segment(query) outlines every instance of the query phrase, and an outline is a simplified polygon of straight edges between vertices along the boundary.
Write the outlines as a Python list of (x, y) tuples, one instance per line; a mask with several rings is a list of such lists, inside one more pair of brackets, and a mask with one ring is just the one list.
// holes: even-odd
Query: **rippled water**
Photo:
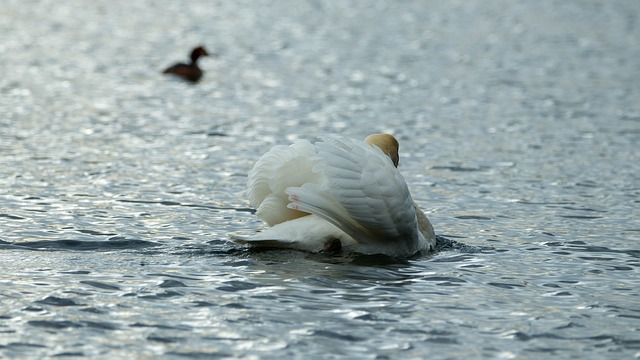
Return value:
[[(251, 1), (96, 1), (81, 5), (71, 1), (8, 0), (0, 5), (0, 298), (0, 357), (7, 358), (218, 358), (543, 358), (616, 359), (640, 357), (640, 178), (640, 42), (640, 7), (636, 1), (436, 2), (410, 1), (287, 2)], [(249, 208), (244, 190), (247, 173), (255, 160), (272, 146), (325, 133), (339, 133), (359, 138), (375, 131), (393, 132), (401, 139), (401, 168), (416, 199), (431, 219), (437, 233), (458, 243), (442, 245), (439, 253), (402, 262), (378, 257), (312, 255), (294, 251), (252, 252), (226, 241), (230, 232), (250, 233), (263, 227)], [(218, 56), (203, 59), (204, 79), (194, 86), (160, 75), (162, 68), (185, 58), (191, 47), (200, 44)]]

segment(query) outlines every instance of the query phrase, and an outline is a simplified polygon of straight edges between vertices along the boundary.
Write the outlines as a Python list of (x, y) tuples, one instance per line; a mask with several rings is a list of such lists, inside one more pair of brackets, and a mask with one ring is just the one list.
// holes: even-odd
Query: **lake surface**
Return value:
[[(640, 359), (640, 3), (636, 1), (341, 1), (95, 1), (7, 0), (0, 8), (0, 358), (156, 358), (540, 359)], [(431, 255), (402, 261), (373, 257), (324, 255), (282, 250), (254, 252), (227, 241), (230, 233), (250, 234), (265, 227), (249, 209), (245, 191), (247, 173), (258, 157), (274, 145), (336, 133), (360, 139), (373, 132), (393, 132), (401, 142), (400, 167), (418, 204), (426, 211), (438, 234), (456, 242)], [(191, 48), (200, 44), (216, 55), (201, 60), (205, 78), (195, 86), (160, 74), (164, 68), (186, 58)]]

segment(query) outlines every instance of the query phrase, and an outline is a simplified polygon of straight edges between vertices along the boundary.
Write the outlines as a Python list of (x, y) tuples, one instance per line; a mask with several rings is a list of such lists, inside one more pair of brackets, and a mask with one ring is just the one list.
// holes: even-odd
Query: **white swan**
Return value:
[(367, 137), (364, 142), (336, 136), (322, 138), (320, 142), (313, 144), (305, 140), (298, 141), (289, 146), (276, 146), (260, 158), (250, 172), (248, 181), (250, 204), (257, 209), (256, 215), (268, 224), (269, 228), (252, 236), (231, 236), (234, 242), (257, 247), (269, 247), (290, 248), (313, 252), (341, 250), (366, 254), (382, 254), (398, 257), (406, 257), (419, 253), (433, 250), (436, 240), (433, 228), (427, 217), (413, 201), (404, 178), (397, 169), (398, 159), (398, 142), (393, 136), (385, 134), (375, 134)]

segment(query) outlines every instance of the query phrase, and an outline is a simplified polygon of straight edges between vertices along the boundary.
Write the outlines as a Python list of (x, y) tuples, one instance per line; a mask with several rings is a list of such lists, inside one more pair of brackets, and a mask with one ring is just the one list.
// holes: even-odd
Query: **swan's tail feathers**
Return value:
[(257, 216), (271, 226), (308, 214), (287, 208), (288, 200), (284, 189), (294, 186), (300, 186), (306, 183), (317, 183), (321, 176), (312, 169), (320, 159), (315, 159), (316, 151), (314, 146), (308, 141), (300, 140), (289, 146), (276, 146), (260, 158), (249, 173), (248, 185), (250, 205), (257, 209)]
[(289, 202), (287, 198), (285, 197), (274, 194), (268, 194), (257, 209), (256, 214), (257, 216), (270, 226), (273, 226), (288, 221), (308, 215), (308, 213), (288, 208), (287, 206)]

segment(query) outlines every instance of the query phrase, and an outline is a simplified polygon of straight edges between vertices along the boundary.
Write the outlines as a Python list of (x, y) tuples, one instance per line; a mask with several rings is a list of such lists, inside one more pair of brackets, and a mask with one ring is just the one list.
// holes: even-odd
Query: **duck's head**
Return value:
[(190, 58), (191, 58), (192, 62), (194, 62), (195, 63), (199, 57), (203, 56), (207, 56), (209, 55), (205, 48), (202, 46), (198, 46), (192, 50)]
[(399, 144), (396, 138), (391, 135), (387, 134), (373, 134), (368, 136), (365, 140), (366, 144), (374, 145), (378, 147), (386, 154), (392, 159), (394, 166), (398, 167), (399, 159), (398, 151), (399, 147)]

